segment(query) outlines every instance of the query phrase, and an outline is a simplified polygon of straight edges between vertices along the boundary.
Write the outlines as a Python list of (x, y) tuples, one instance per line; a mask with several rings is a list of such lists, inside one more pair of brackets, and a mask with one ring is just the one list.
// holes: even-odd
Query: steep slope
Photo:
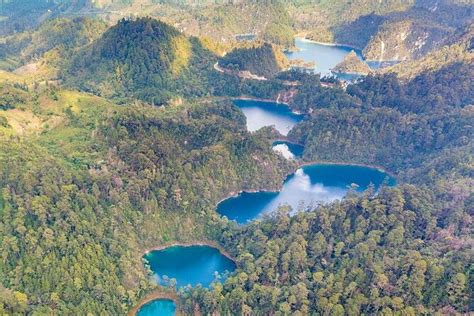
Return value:
[(219, 65), (225, 68), (240, 71), (249, 71), (250, 73), (269, 78), (274, 77), (279, 72), (288, 67), (289, 63), (287, 59), (278, 47), (276, 47), (268, 43), (255, 43), (234, 49), (219, 60)]
[(372, 38), (363, 51), (364, 56), (369, 60), (377, 60), (381, 61), (390, 60), (411, 60), (419, 58), (436, 49), (442, 46), (450, 36), (454, 34), (455, 29), (432, 23), (421, 22), (416, 20), (406, 19), (396, 22), (387, 22), (383, 24)]
[(374, 1), (370, 2), (362, 1), (341, 1), (297, 5), (291, 11), (296, 20), (300, 19), (304, 22), (296, 22), (308, 38), (318, 41), (340, 43), (363, 49), (366, 57), (371, 60), (412, 60), (420, 57), (444, 45), (451, 37), (471, 23), (474, 12), (474, 5), (468, 1), (445, 0), (389, 1)]
[(468, 64), (474, 64), (474, 25), (471, 25), (468, 29), (459, 36), (449, 40), (449, 44), (442, 47), (414, 61), (407, 61), (388, 68), (384, 71), (389, 72), (395, 72), (400, 78), (410, 79), (421, 73), (429, 71), (435, 71), (454, 63)]
[(359, 21), (355, 21), (348, 27), (341, 27), (338, 31), (340, 35), (335, 38), (349, 43), (353, 40), (347, 38), (354, 34), (358, 34), (368, 29), (364, 24), (373, 26), (370, 36), (365, 42), (351, 43), (364, 49), (364, 56), (370, 60), (412, 60), (422, 57), (446, 44), (451, 38), (464, 29), (471, 23), (474, 12), (474, 4), (458, 3), (454, 1), (417, 1), (413, 7), (406, 11), (390, 13), (384, 16), (371, 15), (367, 17), (361, 17)]
[(140, 18), (136, 20), (123, 20), (103, 34), (98, 40), (77, 54), (62, 75), (66, 85), (72, 86), (104, 96), (118, 98), (126, 98), (130, 97), (144, 100), (156, 104), (163, 104), (174, 98), (204, 95), (207, 89), (205, 77), (207, 72), (211, 70), (215, 57), (203, 47), (197, 38), (187, 38), (176, 29), (162, 22), (149, 18)]

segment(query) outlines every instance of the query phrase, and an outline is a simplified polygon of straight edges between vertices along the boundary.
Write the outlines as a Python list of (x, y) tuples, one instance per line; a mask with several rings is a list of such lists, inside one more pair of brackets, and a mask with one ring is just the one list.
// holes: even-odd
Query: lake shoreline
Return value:
[(158, 300), (169, 300), (173, 301), (176, 307), (176, 315), (183, 315), (179, 311), (179, 299), (178, 295), (175, 291), (171, 291), (164, 289), (156, 289), (146, 295), (127, 313), (127, 316), (136, 316), (141, 307), (153, 301)]
[(359, 51), (361, 54), (363, 49), (356, 47), (352, 45), (348, 44), (333, 42), (322, 42), (314, 40), (311, 39), (306, 37), (306, 34), (298, 34), (294, 37), (305, 41), (321, 45), (325, 46), (336, 47), (344, 47)]
[(304, 148), (304, 145), (300, 143), (298, 143), (294, 141), (283, 138), (277, 138), (272, 141), (272, 144), (276, 142), (283, 142), (295, 145), (300, 146)]
[(396, 179), (396, 175), (391, 171), (389, 171), (383, 167), (378, 165), (374, 165), (362, 163), (337, 161), (327, 161), (315, 160), (313, 161), (303, 161), (299, 164), (297, 169), (307, 166), (319, 164), (324, 165), (342, 165), (353, 166), (364, 167), (376, 170), (386, 174), (395, 179)]
[(276, 100), (272, 99), (259, 98), (248, 96), (241, 96), (237, 97), (232, 97), (229, 99), (234, 100), (240, 100), (249, 101), (264, 102), (280, 104), (285, 105), (289, 107), (289, 104), (285, 102), (280, 102), (275, 99)]
[(147, 248), (143, 253), (143, 255), (153, 251), (158, 251), (173, 247), (186, 247), (201, 246), (205, 246), (216, 249), (224, 256), (233, 262), (237, 266), (237, 262), (235, 258), (220, 245), (216, 242), (211, 240), (206, 240), (202, 241), (197, 241), (181, 242), (177, 241), (163, 244), (163, 245)]
[(238, 192), (231, 192), (227, 197), (222, 199), (217, 203), (215, 208), (216, 212), (219, 204), (228, 199), (237, 197), (243, 193), (256, 193), (260, 192), (269, 193), (280, 193), (283, 186), (288, 178), (293, 174), (299, 169), (307, 166), (316, 165), (341, 165), (362, 167), (369, 168), (384, 173), (394, 179), (397, 179), (393, 172), (389, 171), (382, 167), (377, 165), (372, 165), (361, 163), (351, 163), (339, 161), (317, 161), (319, 160), (311, 161), (307, 161), (295, 160), (296, 164), (296, 168), (285, 175), (279, 190), (273, 190), (264, 188), (259, 190), (260, 189), (246, 190), (241, 190)]

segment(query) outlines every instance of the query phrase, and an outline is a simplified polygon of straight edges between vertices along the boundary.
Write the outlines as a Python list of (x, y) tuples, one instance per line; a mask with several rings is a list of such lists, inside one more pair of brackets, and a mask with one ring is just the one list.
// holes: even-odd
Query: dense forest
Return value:
[(307, 74), (293, 106), (305, 104), (310, 115), (290, 132), (289, 138), (305, 145), (304, 156), (305, 160), (352, 162), (381, 165), (395, 172), (401, 181), (396, 188), (383, 188), (376, 196), (370, 190), (362, 195), (351, 194), (341, 201), (290, 217), (288, 208), (282, 208), (275, 214), (243, 227), (224, 221), (216, 234), (221, 243), (236, 256), (239, 266), (237, 272), (222, 285), (217, 284), (211, 289), (196, 288), (183, 294), (182, 304), (185, 313), (191, 313), (197, 303), (204, 314), (220, 313), (298, 315), (315, 313), (328, 315), (379, 314), (389, 315), (402, 314), (465, 313), (472, 310), (473, 271), (472, 260), (472, 230), (474, 150), (472, 124), (473, 120), (472, 65), (455, 63), (436, 72), (423, 73), (409, 82), (401, 82), (395, 75), (369, 76), (344, 90), (322, 88), (317, 79)]
[[(216, 242), (236, 260), (237, 270), (222, 283), (176, 291), (178, 310), (187, 315), (200, 311), (203, 315), (407, 315), (468, 314), (474, 311), (473, 221), (474, 199), (474, 67), (472, 61), (472, 32), (465, 30), (441, 51), (428, 55), (409, 71), (398, 65), (385, 72), (369, 75), (347, 85), (335, 79), (283, 67), (274, 45), (290, 46), (294, 30), (326, 18), (323, 29), (337, 33), (336, 25), (353, 21), (365, 14), (382, 15), (405, 10), (412, 2), (388, 1), (380, 3), (335, 1), (331, 9), (328, 1), (273, 1), (238, 3), (226, 17), (227, 1), (169, 1), (153, 1), (153, 5), (171, 10), (163, 13), (190, 11), (172, 26), (152, 18), (122, 19), (109, 29), (104, 22), (87, 18), (48, 20), (35, 30), (7, 36), (0, 49), (0, 111), (0, 314), (14, 315), (124, 315), (147, 294), (162, 290), (141, 257), (148, 249), (174, 242)], [(216, 203), (241, 191), (279, 190), (285, 178), (301, 164), (315, 161), (377, 165), (396, 177), (398, 185), (364, 192), (350, 191), (344, 199), (300, 213), (285, 207), (243, 226), (217, 214)], [(283, 137), (271, 126), (248, 133), (245, 115), (230, 99), (241, 96), (270, 99), (291, 92), (288, 107), (305, 115), (288, 134), (287, 140), (304, 146), (302, 161), (287, 160), (272, 150), (272, 142)], [(221, 58), (209, 48), (210, 40), (186, 35), (183, 28), (198, 15), (202, 24), (225, 27), (224, 35), (247, 30), (235, 14), (251, 9), (263, 20), (251, 26), (270, 44), (231, 51)], [(18, 66), (39, 62), (55, 69), (54, 77), (9, 72)], [(267, 76), (269, 80), (250, 80), (214, 69), (217, 62), (222, 66)], [(135, 1), (122, 0), (112, 3), (102, 1), (102, 8), (135, 8)], [(32, 10), (57, 10), (59, 3), (40, 1)], [(302, 20), (292, 23), (295, 12), (304, 12)], [(8, 0), (5, 7), (14, 7), (16, 1)], [(315, 16), (310, 13), (315, 6), (321, 10)], [(18, 26), (18, 32), (36, 23)]]
[[(0, 114), (9, 124), (0, 128), (0, 188), (0, 239), (2, 243), (2, 260), (0, 264), (0, 281), (1, 287), (0, 310), (7, 313), (40, 313), (79, 314), (85, 311), (96, 314), (124, 314), (150, 286), (141, 259), (142, 249), (171, 240), (192, 240), (209, 237), (207, 225), (216, 217), (212, 206), (232, 191), (262, 187), (277, 188), (291, 165), (270, 150), (270, 143), (264, 134), (250, 135), (245, 129), (243, 116), (231, 103), (219, 102), (185, 104), (164, 110), (139, 104), (124, 108), (99, 98), (75, 92), (51, 90), (36, 91), (10, 87), (11, 108), (2, 110)], [(15, 115), (20, 110), (32, 122), (41, 121), (46, 122), (34, 129), (22, 129)]]
[[(328, 315), (393, 314), (432, 314), (435, 310), (445, 313), (466, 312), (470, 309), (468, 296), (473, 270), (469, 265), (472, 257), (472, 251), (467, 234), (469, 224), (458, 221), (454, 211), (441, 226), (438, 222), (439, 213), (433, 212), (438, 206), (429, 191), (407, 185), (403, 185), (396, 189), (384, 189), (375, 197), (369, 192), (362, 196), (349, 196), (343, 201), (290, 217), (285, 209), (281, 209), (276, 215), (243, 228), (233, 225), (225, 226), (220, 241), (229, 249), (235, 249), (240, 269), (222, 285), (217, 285), (210, 290), (198, 288), (183, 293), (184, 313), (191, 314), (197, 302), (203, 314), (222, 313), (250, 314), (305, 315), (314, 313)], [(466, 210), (473, 204), (460, 205)]]
[(68, 68), (62, 73), (62, 77), (69, 86), (79, 87), (83, 90), (118, 99), (137, 98), (155, 104), (161, 104), (180, 97), (205, 96), (208, 92), (207, 82), (200, 77), (206, 77), (216, 59), (214, 55), (202, 46), (201, 42), (195, 38), (187, 38), (174, 28), (162, 22), (149, 18), (142, 18), (135, 20), (122, 20), (103, 34), (101, 38), (79, 52), (72, 60)]
[(363, 80), (347, 88), (347, 92), (324, 89), (313, 85), (295, 99), (295, 106), (306, 111), (312, 110), (311, 116), (296, 127), (289, 136), (305, 144), (305, 155), (307, 159), (349, 160), (372, 164), (380, 164), (395, 170), (416, 163), (423, 163), (429, 155), (436, 154), (441, 150), (469, 144), (474, 136), (471, 126), (473, 118), (472, 105), (474, 100), (472, 76), (474, 72), (472, 64), (455, 63), (434, 72), (424, 72), (408, 82), (402, 82), (393, 74), (378, 76), (368, 76)]
[(26, 31), (7, 37), (0, 44), (0, 66), (5, 70), (13, 70), (25, 64), (39, 60), (46, 55), (45, 61), (59, 67), (56, 63), (66, 60), (71, 57), (75, 50), (92, 42), (100, 36), (106, 29), (106, 24), (102, 21), (96, 19), (84, 18), (77, 18), (75, 19), (58, 19), (48, 20), (37, 29), (33, 31)]
[(252, 43), (252, 44), (239, 47), (234, 49), (223, 57), (219, 59), (219, 65), (227, 69), (241, 71), (249, 71), (250, 73), (269, 78), (276, 76), (280, 72), (285, 69), (288, 68), (289, 64), (288, 60), (278, 47), (275, 47), (268, 43)]

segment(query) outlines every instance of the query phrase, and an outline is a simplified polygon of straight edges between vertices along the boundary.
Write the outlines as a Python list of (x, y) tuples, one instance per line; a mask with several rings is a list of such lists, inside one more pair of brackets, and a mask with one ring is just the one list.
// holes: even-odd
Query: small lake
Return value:
[(200, 284), (204, 287), (209, 287), (212, 282), (217, 281), (222, 281), (228, 272), (233, 272), (236, 268), (235, 263), (227, 257), (222, 254), (218, 249), (208, 246), (194, 245), (196, 246), (173, 246), (160, 250), (153, 250), (143, 256), (156, 276), (158, 284), (167, 285), (167, 279), (176, 278), (176, 284), (178, 288), (189, 285), (194, 286)]
[(387, 180), (387, 185), (391, 186), (395, 185), (395, 180), (387, 174), (377, 169), (362, 166), (344, 165), (322, 164), (315, 164), (300, 168), (286, 179), (280, 192), (264, 192), (262, 191), (253, 193), (243, 192), (237, 196), (226, 199), (217, 205), (217, 212), (239, 223), (245, 223), (254, 219), (265, 213), (271, 212), (275, 210), (280, 206), (287, 205), (292, 207), (293, 211), (298, 210), (305, 210), (315, 206), (320, 203), (325, 203), (344, 198), (347, 193), (351, 184), (358, 184), (357, 191), (362, 191), (367, 189), (371, 182), (377, 190), (383, 182)]
[(302, 156), (304, 149), (304, 147), (300, 145), (284, 141), (275, 141), (272, 145), (272, 149), (276, 152), (277, 152), (287, 159), (300, 159)]
[(302, 38), (295, 38), (295, 45), (299, 51), (285, 53), (290, 60), (299, 59), (308, 62), (315, 62), (315, 71), (323, 75), (332, 75), (331, 69), (344, 60), (345, 56), (354, 50), (358, 56), (362, 59), (361, 51), (350, 47), (339, 45), (326, 45), (318, 43)]
[[(361, 75), (353, 74), (333, 74), (331, 71), (336, 65), (344, 60), (345, 56), (353, 50), (361, 60), (364, 60), (361, 50), (342, 45), (336, 45), (322, 44), (302, 38), (295, 38), (295, 45), (299, 51), (293, 52), (287, 52), (286, 55), (290, 60), (299, 59), (308, 62), (315, 62), (315, 68), (316, 73), (321, 73), (322, 76), (329, 75), (334, 75), (341, 79), (350, 81), (357, 79)], [(396, 64), (396, 61), (385, 61), (381, 62), (377, 61), (366, 61), (370, 68), (375, 69)]]
[(165, 299), (158, 299), (149, 302), (140, 307), (136, 315), (139, 316), (174, 316), (176, 313), (176, 307), (175, 303), (171, 300)]
[(283, 135), (287, 135), (290, 130), (300, 121), (303, 119), (304, 115), (297, 114), (293, 113), (287, 105), (274, 102), (269, 102), (249, 100), (238, 99), (233, 101), (242, 111), (246, 117), (247, 123), (247, 129), (250, 131), (255, 131), (266, 126), (273, 126)]

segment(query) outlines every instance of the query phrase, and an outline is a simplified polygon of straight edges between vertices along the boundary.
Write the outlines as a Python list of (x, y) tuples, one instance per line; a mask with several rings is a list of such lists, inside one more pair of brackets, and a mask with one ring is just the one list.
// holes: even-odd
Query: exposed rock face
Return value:
[(415, 60), (448, 44), (450, 40), (472, 23), (472, 17), (474, 13), (474, 6), (471, 1), (457, 0), (416, 0), (410, 8), (381, 15), (376, 12), (361, 16), (354, 20), (330, 28), (334, 42), (349, 45), (363, 49), (364, 56), (370, 60), (379, 60), (383, 61), (396, 60), (400, 61), (407, 60)]
[(395, 60), (410, 60), (418, 58), (425, 55), (431, 51), (442, 46), (448, 37), (454, 33), (454, 29), (440, 26), (423, 24), (409, 20), (383, 23), (377, 34), (373, 37), (363, 51), (365, 57), (369, 60), (378, 60), (382, 61)]
[(474, 25), (471, 25), (470, 27), (458, 36), (453, 37), (448, 40), (448, 45), (442, 47), (431, 52), (425, 56), (416, 60), (403, 62), (383, 70), (386, 72), (395, 72), (400, 78), (410, 79), (424, 72), (434, 72), (455, 63), (462, 64), (462, 63), (471, 65), (474, 64)]
[(370, 72), (370, 68), (365, 62), (360, 59), (359, 58), (356, 53), (352, 50), (344, 59), (342, 62), (335, 66), (333, 70), (334, 72), (343, 73), (348, 73), (367, 74)]

